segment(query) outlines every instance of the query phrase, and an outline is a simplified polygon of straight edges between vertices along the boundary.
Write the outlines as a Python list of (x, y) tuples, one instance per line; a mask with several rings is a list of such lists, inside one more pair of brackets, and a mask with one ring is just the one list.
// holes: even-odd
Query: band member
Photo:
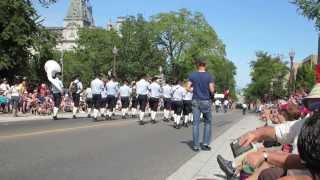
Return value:
[(162, 90), (161, 86), (157, 83), (157, 79), (155, 76), (153, 79), (152, 77), (152, 82), (149, 86), (148, 88), (150, 92), (149, 104), (151, 111), (151, 121), (153, 124), (156, 123), (156, 119), (155, 121), (157, 111), (158, 109), (159, 101), (160, 95), (161, 97)]
[(104, 83), (104, 87), (101, 93), (101, 98), (100, 111), (101, 117), (105, 117), (105, 112), (107, 104), (107, 88), (106, 86), (107, 80), (103, 81)]
[(94, 121), (97, 121), (97, 117), (99, 112), (99, 109), (101, 105), (101, 94), (103, 90), (104, 86), (104, 84), (102, 80), (99, 78), (102, 77), (98, 74), (97, 74), (95, 79), (91, 82), (92, 98), (92, 100), (94, 108), (93, 117), (94, 117)]
[(56, 73), (53, 78), (51, 82), (52, 84), (52, 90), (54, 102), (53, 115), (53, 119), (56, 120), (58, 119), (57, 116), (61, 102), (61, 96), (63, 93), (63, 84), (61, 80), (60, 79), (61, 73)]
[(87, 109), (88, 117), (89, 119), (91, 116), (91, 111), (93, 106), (92, 97), (92, 92), (91, 87), (89, 87), (85, 90), (84, 94), (86, 98)]
[(191, 123), (192, 121), (192, 96), (193, 96), (192, 92), (187, 91), (185, 87), (185, 89), (183, 97), (183, 108), (184, 122), (184, 126), (187, 127), (188, 127), (188, 123)]
[(128, 81), (126, 80), (124, 80), (124, 84), (120, 87), (119, 91), (120, 101), (121, 99), (121, 104), (122, 118), (125, 119), (127, 114), (130, 101), (131, 88), (128, 85)]
[(165, 84), (162, 88), (163, 92), (164, 109), (164, 121), (167, 122), (168, 122), (170, 118), (171, 104), (172, 92), (172, 88), (169, 84)]
[(136, 114), (138, 102), (136, 87), (136, 82), (134, 81), (133, 80), (132, 85), (131, 90), (132, 88), (131, 97), (131, 104), (132, 118), (136, 118)]
[(80, 93), (82, 92), (83, 88), (82, 82), (79, 79), (79, 75), (77, 75), (73, 78), (75, 79), (70, 83), (69, 90), (71, 93), (72, 98), (74, 103), (73, 110), (73, 118), (76, 119), (76, 114), (78, 110), (80, 102)]
[(185, 89), (182, 86), (182, 82), (183, 81), (179, 80), (175, 83), (177, 84), (172, 88), (173, 90), (172, 105), (174, 112), (174, 127), (178, 129), (180, 129), (181, 125), (180, 124), (181, 116), (183, 108), (183, 97)]
[(148, 97), (148, 86), (150, 85), (148, 81), (146, 81), (146, 75), (143, 75), (141, 79), (136, 83), (138, 99), (140, 113), (139, 114), (139, 123), (140, 125), (144, 125), (144, 120), (143, 122), (144, 116), (144, 115), (146, 108)]
[(114, 115), (114, 110), (116, 106), (116, 97), (118, 93), (119, 88), (118, 87), (118, 83), (114, 81), (114, 77), (110, 77), (109, 81), (106, 83), (107, 93), (107, 105), (108, 103), (107, 117), (105, 117), (109, 120), (111, 120), (111, 117), (113, 113)]

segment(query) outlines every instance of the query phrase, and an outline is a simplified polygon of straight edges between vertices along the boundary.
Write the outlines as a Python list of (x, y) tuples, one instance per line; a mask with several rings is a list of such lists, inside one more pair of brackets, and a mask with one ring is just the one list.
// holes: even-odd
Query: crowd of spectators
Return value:
[[(52, 94), (49, 88), (46, 83), (41, 83), (37, 85), (29, 85), (27, 78), (17, 78), (17, 80), (11, 84), (9, 84), (7, 78), (0, 79), (0, 113), (7, 114), (12, 113), (14, 117), (19, 115), (17, 114), (25, 114), (29, 113), (35, 115), (50, 115), (53, 110), (53, 99)], [(71, 111), (72, 107), (72, 98), (70, 98), (68, 94), (64, 94), (62, 98), (61, 109), (65, 112)], [(80, 110), (84, 110), (83, 108)]]
[(265, 125), (249, 132), (239, 138), (239, 145), (243, 147), (247, 147), (252, 145), (257, 148), (252, 149), (242, 156), (236, 157), (231, 161), (224, 158), (220, 155), (217, 156), (217, 160), (220, 167), (226, 174), (229, 179), (240, 174), (240, 178), (266, 180), (280, 179), (285, 180), (301, 179), (320, 180), (320, 86), (318, 83), (309, 94), (307, 91), (299, 91), (292, 95), (286, 100), (279, 100), (268, 103), (261, 103), (256, 106), (256, 110), (259, 114), (260, 119), (264, 121)]

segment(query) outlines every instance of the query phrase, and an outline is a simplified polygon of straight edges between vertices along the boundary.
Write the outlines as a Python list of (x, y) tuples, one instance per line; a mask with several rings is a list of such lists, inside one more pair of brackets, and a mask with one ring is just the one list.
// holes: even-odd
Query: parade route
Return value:
[[(85, 118), (77, 119), (65, 119), (57, 121), (48, 120), (34, 121), (10, 122), (0, 124), (0, 162), (1, 166), (0, 175), (0, 179), (6, 180), (9, 179), (39, 180), (52, 179), (78, 179), (76, 180), (99, 179), (164, 179), (177, 170), (183, 164), (193, 157), (196, 153), (191, 150), (189, 146), (191, 142), (192, 132), (191, 128), (184, 128), (177, 130), (172, 127), (172, 122), (166, 123), (160, 121), (156, 124), (149, 123), (143, 126), (139, 126), (136, 119), (131, 119), (107, 121), (103, 121), (94, 123), (91, 119)], [(214, 139), (223, 133), (242, 118), (241, 112), (235, 111), (234, 112), (214, 114), (213, 133)]]

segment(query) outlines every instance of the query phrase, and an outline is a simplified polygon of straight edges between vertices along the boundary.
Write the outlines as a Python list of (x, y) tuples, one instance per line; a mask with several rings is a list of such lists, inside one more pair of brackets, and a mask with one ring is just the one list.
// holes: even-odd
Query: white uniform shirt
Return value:
[(103, 98), (106, 98), (107, 96), (107, 89), (105, 85), (101, 93), (101, 97)]
[(162, 87), (163, 93), (163, 97), (166, 98), (172, 98), (172, 87), (170, 85), (166, 84), (166, 85)]
[(220, 100), (216, 100), (215, 103), (216, 106), (220, 106), (221, 104)]
[(101, 94), (102, 90), (103, 92), (104, 84), (102, 80), (101, 82), (101, 80), (97, 78), (95, 79), (91, 82), (91, 86), (92, 94)]
[(51, 84), (52, 82), (52, 93), (54, 94), (58, 93), (62, 93), (63, 89), (63, 84), (61, 80), (57, 78), (53, 78), (55, 79), (52, 79)]
[(19, 91), (19, 85), (13, 85), (13, 87), (12, 85), (10, 89), (11, 95), (11, 96), (15, 96), (19, 97), (20, 96)]
[(129, 97), (131, 93), (132, 90), (131, 89), (129, 86), (124, 84), (124, 85), (121, 86), (119, 90), (119, 93), (120, 97)]
[(86, 98), (92, 98), (92, 91), (90, 87), (89, 87), (85, 90)]
[(108, 95), (116, 96), (118, 93), (118, 88), (119, 90), (118, 85), (118, 83), (111, 80), (106, 84), (107, 94)]
[(185, 89), (184, 90), (183, 100), (188, 101), (192, 100), (193, 93), (188, 91)]
[(173, 89), (173, 93), (172, 100), (177, 101), (182, 101), (183, 99), (185, 89), (181, 86), (180, 85), (176, 85), (171, 89)]
[(139, 95), (147, 95), (149, 91), (148, 90), (149, 82), (145, 81), (147, 80), (142, 79), (136, 83), (136, 88), (138, 96)]
[(74, 80), (73, 83), (75, 83), (77, 86), (77, 92), (75, 93), (80, 94), (83, 89), (83, 85), (81, 81), (77, 80)]
[(228, 106), (229, 105), (229, 101), (227, 100), (224, 101), (224, 106)]
[(162, 91), (161, 87), (158, 83), (154, 82), (152, 82), (148, 87), (148, 88), (150, 92), (150, 97), (157, 98), (159, 98), (161, 95)]

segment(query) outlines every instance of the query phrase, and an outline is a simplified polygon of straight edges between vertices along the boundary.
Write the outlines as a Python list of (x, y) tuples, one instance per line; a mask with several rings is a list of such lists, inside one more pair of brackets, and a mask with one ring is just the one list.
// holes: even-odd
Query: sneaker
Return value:
[(211, 147), (207, 145), (202, 145), (201, 148), (203, 151), (211, 151)]
[(193, 146), (192, 149), (194, 152), (199, 152), (200, 150), (200, 148), (195, 146)]
[(217, 156), (217, 161), (220, 168), (226, 175), (228, 177), (233, 177), (236, 171), (236, 169), (232, 167), (232, 161), (229, 161), (225, 159), (220, 155)]

